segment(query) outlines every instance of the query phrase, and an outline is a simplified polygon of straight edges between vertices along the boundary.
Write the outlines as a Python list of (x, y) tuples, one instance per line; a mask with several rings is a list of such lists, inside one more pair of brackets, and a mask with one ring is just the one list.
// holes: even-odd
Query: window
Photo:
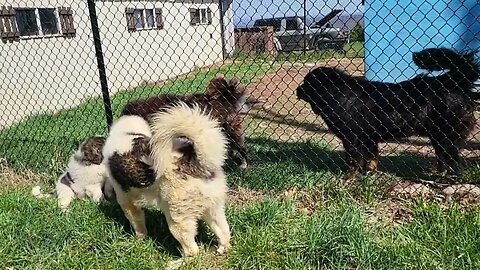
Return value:
[(280, 31), (281, 23), (281, 19), (259, 19), (261, 20), (257, 20), (254, 24), (254, 26), (259, 27), (265, 27), (272, 26), (276, 32), (279, 31)]
[(42, 9), (38, 9), (39, 19), (40, 19), (41, 29), (44, 35), (48, 35), (59, 34), (58, 21), (56, 14), (54, 9), (40, 8)]
[(145, 28), (145, 25), (144, 20), (145, 22), (144, 10), (140, 9), (136, 9), (134, 10), (135, 28), (137, 29), (141, 29)]
[(126, 8), (127, 27), (130, 32), (148, 29), (162, 29), (164, 28), (162, 12), (162, 9), (157, 8), (155, 9), (149, 9), (141, 8), (143, 9), (133, 8)]
[(35, 9), (17, 9), (16, 12), (16, 21), (18, 29), (20, 36), (31, 36), (38, 35), (39, 31), (36, 18)]
[(199, 23), (202, 24), (207, 24), (207, 14), (206, 9), (197, 9), (196, 11), (196, 15), (194, 15), (198, 17), (198, 19)]
[(209, 24), (213, 23), (212, 22), (212, 12), (210, 8), (191, 8), (190, 10), (189, 8), (190, 16), (190, 25)]
[(15, 9), (16, 16), (16, 20), (17, 26), (20, 36), (35, 36), (52, 35), (59, 34), (58, 19), (55, 9), (51, 8), (28, 8), (23, 9)]
[(146, 9), (145, 12), (146, 24), (147, 28), (154, 28), (155, 24), (154, 15), (154, 10), (152, 9)]
[(62, 35), (66, 37), (71, 37), (75, 36), (76, 31), (73, 24), (73, 13), (71, 9), (67, 7), (51, 8), (47, 8), (43, 7), (39, 8), (25, 8), (21, 7), (17, 8), (13, 8), (9, 7), (9, 8), (0, 13), (0, 26), (2, 34), (1, 37), (3, 42), (18, 40), (19, 37), (28, 37)]

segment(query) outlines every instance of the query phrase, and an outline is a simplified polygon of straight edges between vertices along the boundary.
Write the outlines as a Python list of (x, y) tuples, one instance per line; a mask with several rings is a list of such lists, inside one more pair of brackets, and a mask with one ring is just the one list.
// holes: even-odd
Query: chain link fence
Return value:
[[(232, 184), (275, 189), (286, 189), (304, 180), (306, 185), (319, 185), (351, 178), (378, 187), (383, 195), (388, 189), (398, 196), (429, 195), (450, 196), (448, 188), (462, 191), (464, 195), (480, 194), (476, 185), (480, 176), (479, 157), (479, 137), (475, 97), (460, 91), (476, 93), (475, 86), (460, 80), (443, 84), (418, 76), (422, 71), (412, 60), (413, 54), (426, 48), (445, 47), (460, 50), (480, 49), (480, 7), (476, 1), (399, 1), (275, 1), (196, 1), (105, 1), (83, 0), (68, 1), (52, 0), (38, 1), (2, 0), (0, 4), (0, 79), (1, 83), (0, 155), (10, 167), (57, 175), (61, 172), (77, 142), (94, 135), (105, 135), (111, 122), (118, 118), (128, 101), (169, 94), (187, 95), (205, 92), (207, 84), (219, 73), (230, 79), (235, 77), (245, 86), (255, 106), (243, 117), (246, 153), (251, 162), (246, 170), (229, 164)], [(273, 172), (285, 176), (270, 186), (260, 180)], [(457, 162), (465, 169), (460, 176), (455, 177)], [(412, 85), (399, 87), (398, 82), (416, 80)], [(365, 80), (382, 81), (398, 85), (373, 84)], [(308, 88), (303, 98), (297, 88), (301, 85)], [(352, 174), (363, 167), (369, 171), (364, 174)], [(442, 170), (432, 173), (427, 170), (431, 165)], [(443, 174), (450, 169), (454, 170), (454, 176)], [(345, 70), (345, 74), (327, 68)], [(315, 75), (307, 80), (309, 72)], [(461, 158), (455, 157), (457, 149)]]

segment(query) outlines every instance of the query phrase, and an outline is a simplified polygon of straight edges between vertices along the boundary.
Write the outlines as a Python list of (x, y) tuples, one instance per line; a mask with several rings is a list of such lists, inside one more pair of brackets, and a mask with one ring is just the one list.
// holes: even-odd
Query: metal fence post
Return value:
[(306, 0), (303, 1), (303, 5), (304, 23), (303, 32), (304, 36), (303, 53), (304, 57), (306, 54), (306, 46), (307, 46), (306, 42), (307, 38), (306, 33), (307, 21), (307, 17), (306, 4), (307, 4)]
[(101, 42), (95, 5), (95, 0), (87, 0), (89, 12), (89, 16), (91, 24), (94, 44), (96, 55), (98, 69), (101, 87), (104, 107), (107, 125), (109, 130), (111, 125), (112, 125), (113, 119), (111, 104), (108, 88), (106, 73)]

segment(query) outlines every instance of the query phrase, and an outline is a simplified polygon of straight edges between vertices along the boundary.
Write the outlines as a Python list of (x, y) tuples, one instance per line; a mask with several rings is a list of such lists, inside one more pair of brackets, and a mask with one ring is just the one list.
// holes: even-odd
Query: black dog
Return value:
[(460, 53), (444, 48), (430, 48), (413, 54), (413, 60), (418, 67), (430, 71), (440, 71), (448, 69), (450, 71), (438, 76), (419, 75), (410, 80), (398, 83), (387, 83), (371, 81), (358, 77), (354, 77), (334, 68), (322, 67), (315, 69), (306, 75), (303, 83), (297, 89), (297, 98), (308, 102), (315, 113), (321, 116), (331, 131), (340, 138), (346, 151), (348, 167), (347, 179), (352, 179), (360, 168), (372, 171), (377, 170), (378, 143), (414, 135), (427, 136), (435, 150), (437, 158), (437, 169), (442, 172), (451, 172), (457, 175), (461, 174), (459, 151), (475, 125), (474, 110), (476, 105), (475, 100), (480, 99), (479, 94), (472, 92), (473, 84), (480, 76), (479, 64), (474, 60), (474, 52)]

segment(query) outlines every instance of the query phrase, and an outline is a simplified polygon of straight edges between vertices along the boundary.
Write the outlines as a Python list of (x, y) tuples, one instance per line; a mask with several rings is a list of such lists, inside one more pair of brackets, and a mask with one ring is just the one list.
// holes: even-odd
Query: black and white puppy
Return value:
[[(104, 164), (102, 164), (103, 158), (102, 152), (106, 138), (101, 136), (94, 136), (86, 139), (82, 142), (74, 154), (71, 156), (66, 169), (64, 173), (60, 175), (57, 181), (55, 191), (58, 201), (59, 207), (64, 210), (68, 208), (73, 199), (77, 198), (82, 199), (88, 198), (96, 202), (104, 201), (103, 188), (106, 178), (106, 169)], [(38, 198), (50, 197), (48, 194), (42, 194), (39, 186), (35, 186), (32, 190), (33, 195)]]

